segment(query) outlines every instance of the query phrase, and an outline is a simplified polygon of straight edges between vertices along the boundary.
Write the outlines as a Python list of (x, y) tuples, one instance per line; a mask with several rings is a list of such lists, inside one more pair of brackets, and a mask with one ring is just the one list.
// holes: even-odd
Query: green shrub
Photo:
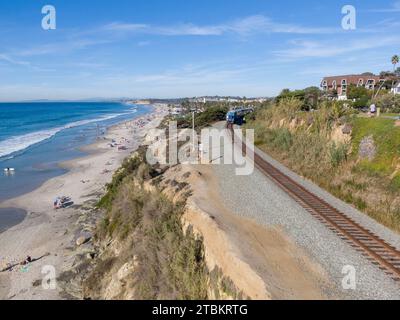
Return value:
[(358, 197), (355, 200), (355, 204), (357, 208), (358, 209), (362, 211), (363, 211), (367, 208), (367, 204), (362, 198)]
[[(200, 129), (211, 125), (216, 122), (226, 120), (226, 115), (229, 110), (228, 106), (213, 106), (208, 108), (203, 112), (199, 114), (195, 115), (195, 125), (197, 129)], [(192, 114), (188, 114), (187, 116), (182, 117), (178, 119), (177, 124), (179, 128), (192, 128)]]
[(400, 175), (395, 176), (392, 180), (391, 179), (390, 187), (392, 191), (397, 192), (400, 190)]
[[(256, 111), (256, 119), (246, 124), (246, 128), (255, 128), (255, 144), (299, 174), (313, 181), (343, 200), (355, 206), (380, 222), (400, 232), (400, 212), (399, 205), (400, 175), (391, 178), (398, 166), (400, 157), (400, 127), (394, 125), (396, 120), (382, 117), (375, 118), (358, 117), (353, 109), (349, 109), (341, 102), (325, 101), (319, 104), (319, 109), (312, 112), (303, 112), (292, 108), (296, 101), (283, 99), (278, 102), (270, 103)], [(348, 122), (353, 127), (350, 145), (331, 142), (332, 128)], [(376, 153), (372, 159), (360, 159), (359, 154), (361, 140), (372, 135), (376, 149)], [(395, 99), (393, 95), (380, 98), (387, 108), (396, 103)], [(296, 118), (296, 126), (288, 125)], [(373, 193), (377, 197), (369, 197)]]
[[(90, 292), (94, 295), (101, 291), (99, 280), (105, 277), (106, 273), (115, 272), (124, 264), (135, 259), (139, 262), (132, 273), (125, 279), (126, 283), (125, 290), (133, 290), (136, 299), (164, 299), (203, 300), (207, 298), (207, 278), (208, 274), (204, 259), (204, 250), (202, 240), (196, 238), (190, 229), (184, 232), (181, 219), (185, 209), (185, 203), (174, 203), (164, 196), (160, 190), (147, 191), (142, 182), (152, 177), (153, 168), (142, 162), (144, 154), (142, 149), (135, 157), (124, 162), (123, 166), (114, 177), (108, 188), (107, 193), (98, 204), (106, 211), (105, 218), (98, 224), (95, 235), (96, 240), (105, 241), (111, 238), (119, 241), (122, 247), (117, 258), (113, 260), (115, 268), (104, 268), (101, 261), (97, 265), (85, 283), (86, 292)], [(177, 186), (185, 187), (183, 184)]]
[(292, 136), (289, 130), (285, 128), (281, 128), (277, 129), (273, 129), (268, 131), (269, 135), (267, 138), (268, 142), (267, 143), (271, 144), (273, 148), (274, 148), (285, 151), (289, 151), (291, 146), (292, 146), (293, 141)]
[(380, 95), (374, 99), (374, 103), (378, 106), (377, 107), (381, 108), (382, 112), (385, 112), (400, 113), (400, 96), (398, 95), (393, 95), (392, 93), (388, 93), (386, 94)]
[(138, 180), (142, 181), (146, 179), (151, 178), (157, 175), (156, 171), (155, 171), (149, 166), (145, 160), (146, 148), (140, 148), (134, 157), (126, 158), (123, 162), (121, 168), (115, 173), (113, 177), (112, 182), (106, 185), (107, 190), (106, 194), (102, 197), (97, 205), (99, 208), (110, 209), (112, 202), (116, 195), (118, 188), (123, 182), (126, 178), (135, 175)]
[(196, 127), (200, 127), (199, 128), (211, 125), (213, 123), (218, 121), (222, 121), (226, 119), (226, 115), (229, 110), (229, 108), (225, 106), (220, 106), (222, 107), (211, 107), (202, 113), (201, 113), (195, 117), (195, 123)]
[(344, 144), (340, 144), (332, 143), (329, 150), (329, 153), (331, 165), (335, 168), (337, 167), (345, 161), (347, 160), (348, 150), (348, 146)]
[[(105, 219), (97, 229), (97, 239), (104, 239), (110, 237), (130, 243), (126, 248), (135, 254), (136, 258), (140, 262), (131, 277), (136, 299), (152, 299), (207, 299), (207, 270), (204, 260), (204, 249), (201, 239), (196, 239), (191, 230), (184, 233), (181, 218), (184, 211), (184, 203), (174, 204), (159, 191), (147, 191), (132, 180), (126, 178), (123, 183), (119, 186), (115, 197)], [(126, 256), (132, 259), (127, 251)], [(126, 253), (120, 252), (122, 256)]]
[(377, 149), (376, 155), (372, 161), (364, 161), (360, 162), (360, 168), (364, 169), (370, 176), (377, 176), (375, 175), (388, 176), (395, 170), (394, 165), (400, 157), (400, 127), (395, 127), (394, 124), (395, 121), (391, 119), (381, 118), (357, 118), (353, 120), (352, 144), (353, 156), (357, 157), (360, 144), (365, 137), (372, 136)]

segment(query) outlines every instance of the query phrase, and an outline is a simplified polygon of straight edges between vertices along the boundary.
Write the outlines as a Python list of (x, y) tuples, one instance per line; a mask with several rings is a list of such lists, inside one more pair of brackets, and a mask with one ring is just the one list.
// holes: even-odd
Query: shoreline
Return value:
[(16, 208), (0, 208), (0, 234), (17, 225), (23, 222), (23, 221), (26, 217), (26, 211), (22, 209)]
[[(109, 127), (102, 139), (81, 148), (87, 155), (79, 158), (62, 162), (58, 164), (69, 171), (64, 174), (50, 179), (31, 192), (15, 198), (4, 201), (0, 204), (0, 208), (12, 208), (24, 210), (28, 213), (22, 222), (0, 233), (0, 271), (8, 264), (14, 264), (24, 260), (29, 254), (33, 259), (50, 254), (25, 268), (18, 266), (7, 272), (0, 272), (0, 299), (60, 299), (60, 289), (52, 290), (43, 290), (41, 286), (31, 285), (44, 277), (41, 272), (43, 266), (48, 265), (55, 267), (56, 274), (60, 274), (66, 265), (71, 264), (72, 251), (78, 238), (81, 233), (79, 219), (82, 215), (82, 208), (89, 203), (95, 203), (104, 192), (106, 184), (110, 182), (114, 173), (120, 166), (123, 160), (138, 148), (142, 143), (149, 130), (158, 126), (167, 113), (165, 108), (156, 107), (150, 113)], [(63, 196), (71, 197), (73, 203), (70, 207), (57, 210), (53, 208), (54, 198)], [(111, 147), (112, 140), (125, 146), (125, 150), (118, 150), (118, 145)]]
[[(107, 130), (117, 124), (121, 123), (150, 114), (153, 110), (153, 106), (126, 105), (121, 102), (109, 103), (105, 102), (94, 104), (77, 104), (77, 109), (81, 108), (85, 113), (81, 113), (73, 118), (62, 119), (58, 115), (57, 122), (45, 127), (41, 121), (35, 128), (27, 130), (23, 128), (16, 131), (10, 127), (5, 130), (5, 136), (0, 143), (0, 153), (8, 155), (0, 156), (0, 167), (5, 168), (9, 167), (15, 168), (15, 172), (0, 174), (0, 204), (4, 201), (18, 197), (33, 191), (50, 179), (68, 173), (59, 164), (63, 162), (86, 156), (89, 152), (83, 152), (81, 148), (96, 142), (98, 137), (102, 138)], [(73, 106), (67, 107), (65, 112), (73, 114), (78, 113), (73, 110)], [(11, 133), (15, 131), (12, 135), (8, 134), (9, 128)], [(20, 139), (23, 144), (18, 144)], [(98, 113), (95, 108), (99, 108)]]
[[(0, 210), (8, 209), (19, 210), (26, 210), (26, 209), (14, 207), (10, 207), (6, 208), (4, 204), (15, 199), (21, 198), (30, 193), (34, 192), (40, 188), (50, 180), (67, 175), (73, 169), (75, 164), (77, 160), (86, 158), (92, 155), (102, 152), (99, 147), (100, 143), (104, 141), (110, 133), (121, 125), (145, 118), (152, 115), (155, 111), (155, 108), (152, 111), (137, 118), (131, 119), (125, 119), (118, 123), (110, 125), (105, 131), (105, 133), (101, 135), (100, 139), (96, 138), (88, 144), (81, 146), (77, 147), (76, 150), (84, 154), (68, 160), (61, 160), (57, 163), (57, 167), (63, 170), (66, 170), (66, 172), (59, 174), (53, 176), (45, 180), (30, 191), (25, 193), (8, 198), (0, 200)], [(23, 220), (18, 223), (7, 227), (3, 231), (0, 223), (0, 234), (17, 225), (23, 222)], [(1, 262), (1, 256), (0, 258), (0, 264)], [(1, 222), (1, 216), (0, 219)]]
[[(34, 188), (27, 192), (7, 198), (0, 200), (0, 210), (5, 208), (4, 204), (15, 199), (20, 198), (35, 191), (43, 186), (47, 182), (50, 180), (67, 175), (73, 168), (74, 164), (77, 160), (86, 158), (102, 151), (97, 146), (102, 142), (104, 142), (103, 138), (107, 136), (111, 131), (126, 123), (130, 123), (147, 117), (152, 115), (156, 111), (156, 107), (148, 113), (143, 115), (136, 118), (130, 119), (125, 119), (120, 122), (113, 124), (106, 128), (105, 133), (101, 134), (101, 139), (95, 138), (88, 144), (77, 147), (75, 150), (83, 154), (67, 160), (59, 160), (56, 164), (59, 169), (66, 170), (66, 172), (60, 173), (52, 176), (38, 184)], [(0, 234), (11, 227), (6, 228), (5, 230), (1, 230), (1, 223), (0, 226)], [(10, 209), (15, 209), (17, 210), (22, 208), (7, 208)]]

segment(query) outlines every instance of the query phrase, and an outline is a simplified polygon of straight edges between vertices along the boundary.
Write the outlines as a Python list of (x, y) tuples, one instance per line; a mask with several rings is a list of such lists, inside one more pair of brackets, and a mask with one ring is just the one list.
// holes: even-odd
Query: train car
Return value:
[(245, 116), (250, 113), (254, 111), (253, 109), (235, 109), (237, 110), (232, 110), (228, 112), (226, 118), (227, 124), (231, 124), (242, 125), (245, 123)]
[(227, 113), (226, 120), (228, 124), (236, 124), (237, 120), (237, 113), (234, 111), (230, 111)]

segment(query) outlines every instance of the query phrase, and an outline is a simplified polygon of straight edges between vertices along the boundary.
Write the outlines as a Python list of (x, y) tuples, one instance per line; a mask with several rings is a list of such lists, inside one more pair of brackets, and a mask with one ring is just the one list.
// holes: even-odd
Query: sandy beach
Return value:
[[(45, 290), (42, 286), (42, 279), (54, 269), (56, 278), (67, 267), (73, 263), (74, 249), (84, 227), (79, 226), (82, 216), (82, 206), (95, 203), (104, 192), (106, 184), (111, 181), (113, 174), (120, 166), (123, 160), (139, 147), (149, 129), (157, 127), (168, 111), (162, 107), (156, 107), (153, 113), (122, 123), (110, 128), (104, 136), (93, 144), (83, 149), (90, 155), (60, 164), (70, 170), (67, 174), (53, 178), (31, 193), (1, 203), (0, 208), (17, 208), (26, 210), (27, 215), (23, 222), (11, 228), (0, 234), (0, 270), (25, 260), (28, 255), (36, 261), (25, 266), (18, 265), (7, 271), (0, 272), (0, 299), (60, 299), (60, 287)], [(53, 206), (54, 199), (63, 196), (70, 197), (73, 202), (71, 206), (56, 211)], [(84, 236), (90, 237), (90, 229)]]

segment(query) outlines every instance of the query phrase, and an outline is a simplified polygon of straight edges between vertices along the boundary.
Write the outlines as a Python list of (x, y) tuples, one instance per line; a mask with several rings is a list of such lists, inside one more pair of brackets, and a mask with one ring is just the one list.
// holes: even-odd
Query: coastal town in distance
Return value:
[(144, 318), (252, 317), (275, 301), (336, 301), (399, 301), (400, 295), (400, 37), (397, 31), (400, 2), (353, 1), (353, 3), (285, 0), (280, 3), (254, 0), (185, 1), (181, 0), (114, 1), (79, 2), (79, 11), (70, 0), (34, 1), (13, 0), (0, 2), (0, 300), (73, 301), (123, 302), (144, 314)]

